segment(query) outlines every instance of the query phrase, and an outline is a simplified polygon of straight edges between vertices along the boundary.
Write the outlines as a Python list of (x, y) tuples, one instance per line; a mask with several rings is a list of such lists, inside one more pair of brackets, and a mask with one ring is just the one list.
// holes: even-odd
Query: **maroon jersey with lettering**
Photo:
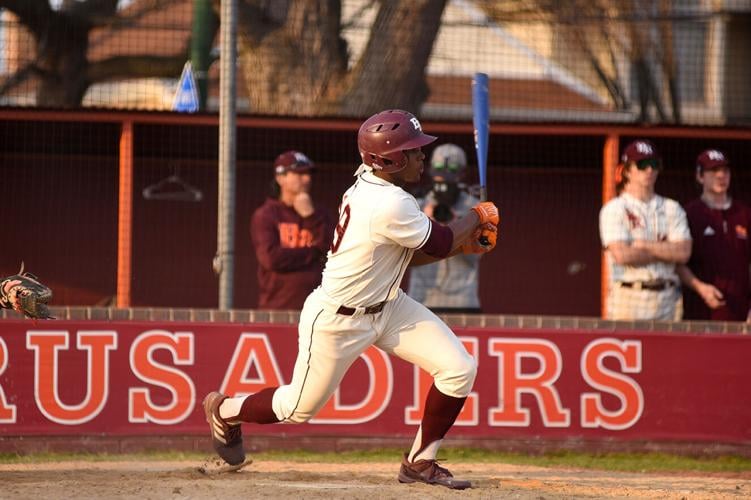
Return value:
[(328, 250), (333, 236), (333, 225), (331, 219), (325, 211), (318, 209), (309, 217), (303, 218), (291, 207), (276, 199), (268, 198), (263, 205), (254, 212), (251, 224), (251, 235), (258, 262), (257, 273), (259, 292), (258, 307), (264, 309), (301, 309), (308, 294), (320, 284), (325, 254)]
[(688, 266), (700, 280), (712, 284), (723, 293), (726, 305), (712, 311), (693, 290), (684, 289), (684, 318), (701, 320), (746, 321), (750, 303), (749, 266), (751, 262), (751, 243), (749, 239), (749, 230), (751, 226), (751, 208), (734, 200), (728, 209), (724, 210), (711, 208), (699, 198), (686, 205), (686, 211), (693, 242), (692, 253)]

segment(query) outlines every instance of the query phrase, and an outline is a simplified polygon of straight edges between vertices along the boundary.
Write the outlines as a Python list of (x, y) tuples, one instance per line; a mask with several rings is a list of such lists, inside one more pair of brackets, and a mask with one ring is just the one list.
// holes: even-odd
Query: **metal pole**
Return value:
[[(615, 189), (615, 173), (618, 160), (619, 136), (616, 134), (610, 134), (606, 136), (603, 151), (603, 170), (602, 201), (603, 205), (616, 196)], [(601, 253), (601, 317), (606, 318), (606, 299), (608, 292), (610, 276), (605, 254), (604, 249)]]
[(237, 33), (236, 24), (237, 0), (222, 0), (220, 20), (221, 24), (219, 136), (218, 207), (218, 248), (214, 263), (214, 269), (219, 275), (219, 309), (226, 310), (233, 308), (234, 240), (235, 218), (236, 146), (236, 85)]
[(117, 282), (116, 287), (116, 307), (121, 308), (131, 307), (132, 255), (132, 213), (133, 191), (133, 122), (127, 118), (122, 124), (120, 140), (119, 173), (118, 234)]

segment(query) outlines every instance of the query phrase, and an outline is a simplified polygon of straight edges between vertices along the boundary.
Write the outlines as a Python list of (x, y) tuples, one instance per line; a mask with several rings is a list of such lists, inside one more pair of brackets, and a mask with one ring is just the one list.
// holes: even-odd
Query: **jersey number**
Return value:
[(350, 205), (345, 205), (341, 211), (339, 220), (337, 225), (336, 225), (334, 238), (331, 245), (331, 250), (332, 254), (337, 252), (348, 226), (350, 219)]

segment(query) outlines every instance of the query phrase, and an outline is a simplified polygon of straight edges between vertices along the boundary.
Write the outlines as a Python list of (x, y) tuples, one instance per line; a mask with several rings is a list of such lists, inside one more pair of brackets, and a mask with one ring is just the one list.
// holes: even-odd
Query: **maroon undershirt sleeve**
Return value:
[(430, 219), (431, 227), (431, 231), (428, 239), (421, 249), (424, 253), (433, 257), (444, 258), (448, 256), (451, 251), (454, 236), (452, 230), (447, 226), (442, 225)]

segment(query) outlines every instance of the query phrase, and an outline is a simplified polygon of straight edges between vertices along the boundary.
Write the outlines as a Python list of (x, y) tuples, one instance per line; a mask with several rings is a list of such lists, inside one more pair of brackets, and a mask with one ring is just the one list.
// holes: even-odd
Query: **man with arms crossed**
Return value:
[(606, 306), (606, 319), (621, 320), (679, 320), (681, 315), (681, 294), (678, 277), (675, 270), (676, 264), (687, 263), (691, 248), (691, 239), (684, 211), (676, 201), (657, 195), (654, 188), (663, 163), (653, 144), (646, 140), (636, 140), (625, 147), (616, 176), (616, 190), (619, 195), (605, 204), (601, 210), (599, 221), (601, 241), (606, 253), (610, 269), (610, 286)]
[(402, 188), (407, 184), (418, 182), (424, 168), (422, 147), (437, 139), (423, 133), (419, 121), (409, 112), (388, 109), (363, 122), (358, 134), (358, 146), (363, 162), (357, 170), (355, 183), (343, 194), (338, 223), (320, 286), (309, 295), (301, 313), (299, 325), (299, 350), (291, 382), (284, 386), (266, 388), (251, 396), (229, 398), (217, 392), (210, 393), (203, 402), (215, 450), (228, 464), (240, 464), (245, 458), (241, 435), (241, 421), (265, 424), (280, 422), (303, 423), (312, 418), (332, 395), (352, 363), (371, 345), (415, 364), (435, 377), (426, 400), (424, 417), (411, 450), (404, 455), (398, 478), (400, 482), (420, 482), (458, 489), (471, 487), (469, 481), (458, 480), (435, 460), (438, 447), (459, 413), (475, 379), (477, 363), (450, 329), (435, 314), (400, 290), (399, 285), (407, 266), (429, 263), (464, 251), (477, 251), (479, 237), (484, 234), (491, 242), (483, 251), (490, 251), (495, 245), (499, 217), (497, 207), (491, 202), (480, 203), (464, 217), (444, 226), (430, 220), (420, 209), (414, 197)]

